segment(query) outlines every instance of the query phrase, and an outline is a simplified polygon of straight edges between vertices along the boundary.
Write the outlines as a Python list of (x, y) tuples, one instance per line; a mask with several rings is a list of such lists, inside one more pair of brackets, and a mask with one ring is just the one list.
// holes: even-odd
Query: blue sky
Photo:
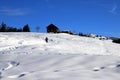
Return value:
[(0, 21), (1, 23), (4, 22), (8, 25), (10, 26), (14, 26), (19, 28), (24, 26), (25, 24), (29, 24), (31, 31), (35, 32), (36, 31), (35, 27), (38, 26), (40, 26), (40, 32), (46, 32), (46, 26), (52, 23), (59, 27), (61, 31), (62, 30), (69, 30), (77, 32), (77, 33), (82, 32), (87, 34), (88, 33), (92, 33), (101, 35), (110, 36), (120, 37), (120, 0), (0, 0)]

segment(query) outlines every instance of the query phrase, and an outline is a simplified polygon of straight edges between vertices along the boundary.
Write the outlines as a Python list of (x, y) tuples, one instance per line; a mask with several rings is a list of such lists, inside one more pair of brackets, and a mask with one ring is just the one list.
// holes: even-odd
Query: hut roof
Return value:
[(58, 27), (53, 24), (51, 24), (46, 27), (48, 28), (57, 28), (58, 30)]

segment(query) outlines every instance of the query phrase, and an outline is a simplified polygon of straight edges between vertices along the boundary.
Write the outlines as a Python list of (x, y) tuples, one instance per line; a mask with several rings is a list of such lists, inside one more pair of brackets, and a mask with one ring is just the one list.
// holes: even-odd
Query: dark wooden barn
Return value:
[(59, 28), (53, 24), (51, 24), (47, 26), (47, 33), (59, 33)]

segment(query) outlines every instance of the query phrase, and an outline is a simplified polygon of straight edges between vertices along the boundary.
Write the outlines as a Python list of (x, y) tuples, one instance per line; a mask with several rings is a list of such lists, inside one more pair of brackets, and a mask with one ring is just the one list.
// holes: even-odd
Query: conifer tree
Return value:
[(26, 24), (23, 28), (23, 32), (30, 32), (30, 29), (28, 24)]
[(0, 30), (2, 32), (6, 32), (6, 28), (7, 28), (6, 24), (3, 22), (2, 22)]

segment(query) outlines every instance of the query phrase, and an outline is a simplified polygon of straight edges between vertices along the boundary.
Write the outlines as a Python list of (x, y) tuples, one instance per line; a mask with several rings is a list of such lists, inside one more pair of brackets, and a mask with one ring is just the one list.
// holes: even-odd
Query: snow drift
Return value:
[[(0, 33), (0, 80), (89, 80), (116, 80), (120, 80), (119, 74), (120, 66), (120, 57), (119, 59), (120, 53), (120, 44), (115, 44), (114, 42), (113, 44), (111, 40), (102, 40), (91, 38), (77, 36), (73, 35), (65, 34), (55, 34), (35, 33)], [(45, 37), (48, 37), (48, 43), (45, 42)]]

